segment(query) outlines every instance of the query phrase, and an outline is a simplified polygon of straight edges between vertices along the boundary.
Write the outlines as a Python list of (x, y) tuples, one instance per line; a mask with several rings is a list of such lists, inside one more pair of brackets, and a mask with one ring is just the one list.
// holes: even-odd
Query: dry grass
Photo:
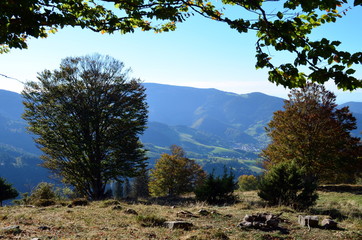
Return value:
[[(272, 208), (268, 207), (257, 197), (256, 192), (239, 193), (241, 202), (228, 206), (210, 206), (203, 203), (190, 203), (173, 206), (169, 205), (132, 203), (110, 201), (106, 202), (93, 202), (86, 206), (78, 206), (71, 208), (64, 206), (34, 207), (34, 208), (18, 206), (4, 207), (0, 209), (1, 228), (14, 225), (18, 225), (22, 231), (18, 234), (8, 233), (4, 231), (0, 232), (1, 239), (30, 239), (34, 238), (45, 239), (166, 239), (200, 240), (221, 239), (356, 239), (362, 239), (361, 202), (361, 195), (356, 195), (352, 193), (320, 193), (320, 199), (315, 207), (308, 212), (300, 213), (286, 207), (280, 207)], [(242, 230), (236, 227), (245, 215), (259, 212), (268, 212), (276, 214), (283, 212), (281, 217), (285, 220), (280, 224), (283, 231), (264, 232), (259, 230)], [(297, 215), (309, 213), (318, 214), (322, 217), (335, 213), (341, 229), (335, 230), (313, 229), (309, 230), (297, 224)], [(163, 219), (170, 220), (185, 220), (194, 224), (192, 230), (172, 230), (159, 226), (145, 223)], [(193, 213), (194, 217), (182, 218), (176, 214), (183, 210)], [(197, 213), (201, 208), (213, 213), (203, 217)], [(139, 215), (127, 213), (126, 209), (134, 209)]]

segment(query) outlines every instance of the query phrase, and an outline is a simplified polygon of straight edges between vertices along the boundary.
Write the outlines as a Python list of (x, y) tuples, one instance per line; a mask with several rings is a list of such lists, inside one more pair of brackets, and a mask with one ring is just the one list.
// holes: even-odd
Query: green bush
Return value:
[(303, 210), (315, 204), (318, 197), (316, 192), (317, 186), (316, 178), (307, 175), (305, 169), (300, 167), (293, 161), (289, 162), (283, 162), (275, 165), (263, 176), (259, 185), (259, 189), (258, 196), (267, 201), (269, 205), (282, 205), (291, 207), (297, 210)]
[(257, 190), (258, 180), (254, 175), (241, 175), (238, 179), (238, 180), (239, 189), (242, 191), (248, 191)]
[(83, 198), (76, 198), (78, 199), (73, 199), (71, 203), (72, 206), (85, 206), (89, 205), (89, 203), (87, 199)]
[(202, 201), (206, 201), (208, 203), (212, 204), (216, 204), (235, 201), (235, 197), (233, 193), (236, 187), (236, 184), (234, 174), (230, 171), (229, 173), (225, 170), (222, 177), (215, 177), (213, 173), (209, 174), (203, 184), (199, 185), (194, 192), (196, 196), (196, 200)]
[(38, 201), (39, 200), (55, 200), (56, 198), (56, 194), (54, 188), (54, 184), (44, 182), (40, 182), (32, 192), (30, 196), (30, 201), (33, 203)]

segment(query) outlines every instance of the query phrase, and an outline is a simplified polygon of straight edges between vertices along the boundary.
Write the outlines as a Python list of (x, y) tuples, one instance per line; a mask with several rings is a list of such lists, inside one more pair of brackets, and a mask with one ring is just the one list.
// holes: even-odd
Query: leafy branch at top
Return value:
[[(362, 87), (362, 80), (355, 77), (355, 70), (351, 68), (354, 64), (362, 64), (362, 52), (351, 53), (339, 50), (340, 42), (326, 39), (314, 40), (310, 39), (310, 35), (314, 29), (326, 23), (334, 22), (345, 15), (351, 9), (362, 5), (362, 0), (349, 1), (345, 0), (289, 0), (285, 1), (271, 0), (223, 0), (221, 4), (210, 0), (47, 0), (10, 0), (0, 2), (0, 53), (8, 52), (12, 48), (27, 48), (26, 40), (30, 37), (43, 38), (66, 26), (86, 28), (96, 32), (107, 33), (113, 33), (117, 31), (125, 34), (136, 30), (162, 32), (176, 30), (176, 24), (185, 21), (188, 17), (197, 14), (213, 20), (226, 23), (229, 27), (241, 33), (245, 33), (251, 30), (257, 31), (256, 54), (256, 68), (269, 68), (269, 81), (291, 88), (305, 85), (307, 81), (322, 83), (332, 79), (339, 88), (346, 90), (353, 90)], [(277, 52), (282, 51), (291, 53), (294, 57), (294, 61), (277, 64), (270, 51), (274, 49)], [(225, 14), (223, 9), (236, 8), (240, 17), (234, 18)], [(277, 12), (269, 10), (271, 5), (276, 4)], [(258, 17), (253, 20), (246, 13), (253, 13)], [(300, 72), (301, 65), (306, 68), (308, 72)]]

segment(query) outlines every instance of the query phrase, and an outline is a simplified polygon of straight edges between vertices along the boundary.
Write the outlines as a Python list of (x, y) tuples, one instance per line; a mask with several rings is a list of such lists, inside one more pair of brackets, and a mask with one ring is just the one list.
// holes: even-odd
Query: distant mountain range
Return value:
[[(283, 99), (266, 95), (261, 93), (239, 94), (225, 92), (214, 89), (201, 89), (149, 83), (144, 83), (146, 90), (149, 109), (149, 120), (148, 127), (141, 139), (148, 151), (150, 166), (154, 164), (155, 160), (164, 152), (169, 152), (169, 147), (173, 144), (180, 145), (186, 150), (188, 157), (195, 159), (209, 172), (214, 170), (218, 173), (223, 172), (223, 166), (232, 167), (236, 175), (256, 173), (260, 172), (257, 161), (260, 150), (266, 146), (268, 140), (263, 129), (271, 119), (274, 112), (283, 108)], [(28, 191), (40, 181), (49, 181), (48, 177), (49, 173), (43, 168), (38, 166), (40, 151), (36, 148), (31, 135), (27, 133), (25, 129), (26, 123), (20, 118), (23, 111), (21, 95), (8, 91), (0, 90), (0, 176), (4, 177), (14, 184), (17, 189), (22, 192)], [(349, 102), (340, 106), (348, 105), (358, 121), (358, 128), (353, 134), (360, 136), (362, 129), (362, 102)]]

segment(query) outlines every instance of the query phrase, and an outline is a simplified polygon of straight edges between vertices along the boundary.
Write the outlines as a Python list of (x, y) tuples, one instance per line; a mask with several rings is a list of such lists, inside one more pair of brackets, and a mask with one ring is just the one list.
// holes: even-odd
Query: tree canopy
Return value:
[[(362, 87), (362, 80), (355, 77), (355, 69), (351, 68), (353, 64), (362, 64), (362, 52), (350, 52), (339, 50), (340, 41), (332, 41), (326, 38), (318, 39), (312, 39), (311, 34), (315, 28), (327, 23), (334, 22), (348, 13), (350, 9), (362, 6), (362, 0), (344, 0), (286, 0), (282, 1), (274, 0), (224, 0), (220, 2), (209, 0), (140, 0), (136, 1), (130, 0), (121, 1), (117, 0), (20, 0), (16, 1), (0, 1), (0, 19), (1, 23), (0, 36), (1, 52), (5, 52), (12, 48), (27, 48), (26, 40), (30, 37), (38, 38), (47, 36), (66, 26), (86, 28), (103, 33), (112, 33), (118, 31), (122, 33), (132, 32), (137, 28), (144, 31), (153, 30), (157, 32), (175, 30), (177, 24), (196, 14), (201, 15), (212, 20), (222, 22), (241, 33), (255, 31), (258, 38), (256, 45), (256, 68), (269, 68), (269, 81), (291, 88), (303, 86), (309, 79), (314, 82), (323, 83), (332, 79), (339, 89), (352, 90)], [(279, 51), (288, 52), (293, 56), (291, 61), (278, 63), (271, 57)], [(230, 14), (223, 10), (233, 8), (234, 12)], [(307, 71), (300, 71), (302, 65), (306, 67)], [(271, 53), (272, 48), (276, 51)]]
[(305, 168), (309, 174), (317, 176), (321, 182), (353, 182), (357, 174), (361, 174), (362, 170), (362, 145), (359, 138), (351, 136), (350, 130), (356, 129), (356, 120), (349, 111), (348, 107), (338, 108), (335, 102), (336, 96), (331, 92), (326, 90), (322, 85), (313, 84), (309, 83), (304, 88), (292, 90), (288, 100), (285, 101), (284, 110), (275, 112), (273, 118), (269, 123), (266, 129), (268, 135), (271, 139), (271, 143), (267, 147), (262, 153), (267, 169), (280, 162), (293, 161), (300, 166)]
[(43, 166), (49, 169), (62, 178), (64, 182), (73, 185), (78, 192), (93, 199), (100, 199), (104, 197), (106, 184), (111, 180), (119, 180), (123, 177), (132, 177), (137, 175), (139, 170), (144, 169), (146, 160), (145, 153), (139, 140), (139, 135), (143, 133), (147, 120), (147, 105), (145, 101), (145, 90), (138, 80), (128, 77), (128, 72), (123, 63), (108, 56), (94, 55), (81, 57), (68, 57), (61, 62), (60, 69), (52, 71), (46, 70), (39, 74), (38, 78), (39, 82), (29, 82), (22, 93), (24, 98), (25, 112), (23, 117), (29, 124), (28, 129), (37, 136), (36, 142), (42, 151)]
[(18, 191), (14, 188), (13, 188), (12, 184), (8, 183), (4, 178), (0, 177), (0, 206), (2, 206), (4, 200), (12, 199), (17, 197), (19, 195)]
[(185, 153), (183, 149), (179, 146), (173, 145), (171, 148), (171, 154), (166, 153), (162, 154), (160, 159), (158, 159), (156, 163), (155, 168), (151, 170), (149, 188), (151, 195), (156, 196), (176, 196), (185, 193), (193, 191), (196, 185), (200, 184), (206, 175), (201, 166), (197, 164), (194, 160), (185, 157)]

